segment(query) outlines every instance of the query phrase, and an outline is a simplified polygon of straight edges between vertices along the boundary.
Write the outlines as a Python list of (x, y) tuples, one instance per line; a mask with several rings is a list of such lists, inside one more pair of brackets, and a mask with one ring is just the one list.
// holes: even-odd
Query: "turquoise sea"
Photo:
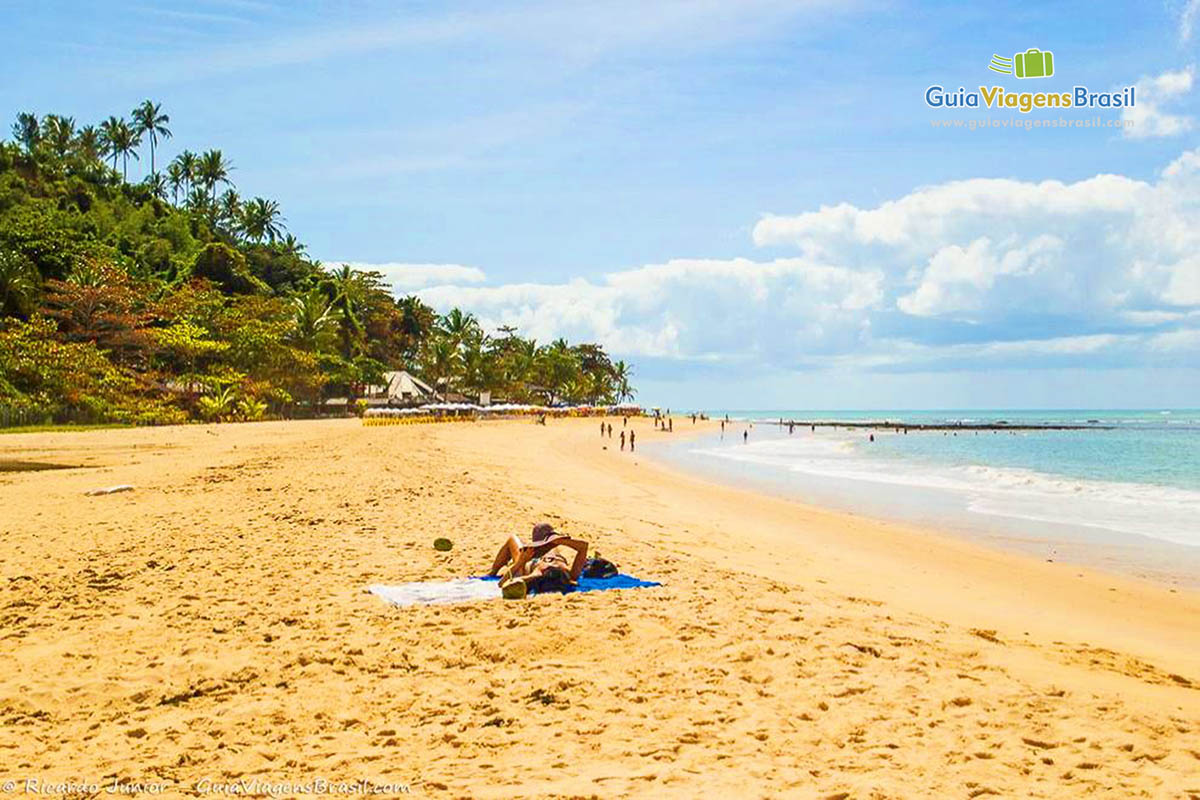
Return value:
[[(655, 439), (655, 449), (670, 460), (714, 478), (750, 482), (801, 500), (881, 517), (913, 521), (984, 537), (1047, 557), (1122, 567), (1139, 574), (1182, 575), (1189, 584), (1200, 580), (1200, 409), (1121, 410), (1002, 410), (846, 411), (718, 409), (704, 412), (714, 419), (730, 418), (725, 434), (676, 441)], [(911, 431), (907, 434), (879, 430), (797, 427), (791, 434), (779, 419), (909, 424), (1002, 423), (1009, 425), (1083, 425), (1085, 430)]]

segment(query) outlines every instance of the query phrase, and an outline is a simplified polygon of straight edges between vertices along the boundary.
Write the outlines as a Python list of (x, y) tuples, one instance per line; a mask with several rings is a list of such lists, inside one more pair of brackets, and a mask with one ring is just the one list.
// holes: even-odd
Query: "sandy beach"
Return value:
[[(71, 469), (0, 473), (0, 780), (85, 783), (160, 782), (172, 793), (202, 796), (238, 780), (252, 787), (320, 780), (406, 786), (412, 795), (443, 797), (1097, 797), (1200, 798), (1200, 594), (984, 548), (937, 533), (828, 511), (698, 480), (601, 440), (595, 420), (363, 427), (358, 420), (337, 420), (0, 435), (0, 461), (49, 462)], [(586, 540), (629, 573), (663, 587), (444, 607), (395, 608), (364, 592), (367, 585), (476, 575), (485, 570), (501, 539), (542, 519)], [(648, 420), (634, 420), (640, 448), (660, 437)], [(134, 491), (98, 497), (85, 491), (127, 483)], [(445, 554), (430, 546), (441, 535), (456, 545)]]

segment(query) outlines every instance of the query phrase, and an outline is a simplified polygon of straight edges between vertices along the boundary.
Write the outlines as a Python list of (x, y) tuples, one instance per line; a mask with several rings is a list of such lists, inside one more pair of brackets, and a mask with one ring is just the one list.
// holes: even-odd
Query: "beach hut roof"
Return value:
[(386, 392), (388, 396), (396, 398), (433, 396), (435, 393), (431, 387), (407, 371), (401, 370), (397, 371), (385, 372), (383, 376), (386, 383)]

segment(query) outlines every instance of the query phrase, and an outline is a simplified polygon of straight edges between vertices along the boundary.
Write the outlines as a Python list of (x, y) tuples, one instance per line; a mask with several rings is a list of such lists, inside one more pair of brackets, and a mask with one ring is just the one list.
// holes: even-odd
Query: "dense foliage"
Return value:
[[(171, 136), (169, 115), (148, 100), (130, 115), (80, 127), (70, 116), (19, 114), (10, 141), (0, 142), (0, 410), (22, 412), (22, 418), (87, 421), (172, 422), (190, 418), (246, 419), (314, 412), (330, 397), (357, 398), (388, 369), (409, 369), (446, 396), (476, 397), (483, 393), (514, 402), (617, 402), (632, 396), (626, 364), (612, 361), (599, 346), (558, 341), (542, 346), (507, 327), (489, 336), (472, 316), (455, 308), (442, 317), (415, 296), (394, 299), (378, 273), (323, 267), (286, 228), (278, 203), (260, 196), (244, 201), (231, 182), (233, 167), (221, 151), (181, 152), (163, 166), (161, 147)], [(140, 182), (130, 183), (130, 163), (146, 152), (148, 170)]]

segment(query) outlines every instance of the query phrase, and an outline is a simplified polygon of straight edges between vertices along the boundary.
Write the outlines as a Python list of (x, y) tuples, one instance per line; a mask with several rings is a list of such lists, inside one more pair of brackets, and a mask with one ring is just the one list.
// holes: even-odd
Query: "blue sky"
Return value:
[[(490, 324), (513, 322), (540, 338), (595, 339), (634, 363), (642, 400), (679, 406), (864, 407), (1195, 405), (1200, 382), (1200, 247), (1200, 226), (1195, 89), (1197, 3), (1050, 3), (1002, 8), (993, 4), (747, 0), (743, 2), (320, 3), (229, 0), (183, 3), (4, 3), (2, 108), (99, 120), (150, 97), (165, 104), (175, 135), (162, 152), (219, 147), (233, 160), (238, 191), (280, 200), (290, 227), (319, 259), (375, 265), (440, 307), (461, 303)], [(932, 84), (1040, 91), (1140, 87), (1133, 129), (1019, 131), (932, 129), (934, 118), (1018, 118), (1009, 111), (943, 112), (925, 107), (923, 93)], [(1031, 47), (1054, 50), (1056, 76), (1023, 82), (986, 71), (987, 60)]]

